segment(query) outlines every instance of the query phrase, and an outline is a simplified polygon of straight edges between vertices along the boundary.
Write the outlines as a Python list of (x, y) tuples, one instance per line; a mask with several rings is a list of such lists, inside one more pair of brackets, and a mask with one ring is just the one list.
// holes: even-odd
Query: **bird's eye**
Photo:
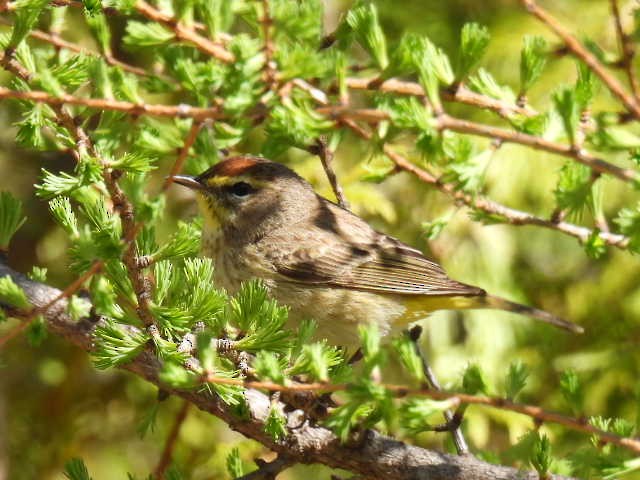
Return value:
[(238, 182), (233, 184), (230, 189), (232, 194), (237, 197), (244, 197), (248, 195), (253, 191), (253, 187), (249, 183), (245, 182)]

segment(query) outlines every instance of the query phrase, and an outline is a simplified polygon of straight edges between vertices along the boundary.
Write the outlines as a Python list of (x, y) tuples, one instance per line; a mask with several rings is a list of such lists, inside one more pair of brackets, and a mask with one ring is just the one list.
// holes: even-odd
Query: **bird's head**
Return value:
[(317, 202), (312, 187), (307, 182), (286, 166), (262, 158), (243, 155), (223, 160), (196, 177), (181, 175), (173, 176), (173, 181), (195, 191), (205, 222), (205, 228), (209, 229), (213, 228), (256, 235), (303, 217), (312, 204)]

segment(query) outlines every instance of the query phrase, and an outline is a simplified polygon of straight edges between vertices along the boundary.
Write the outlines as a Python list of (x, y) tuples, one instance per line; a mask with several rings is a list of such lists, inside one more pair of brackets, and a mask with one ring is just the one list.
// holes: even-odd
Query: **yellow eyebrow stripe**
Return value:
[(258, 181), (255, 179), (247, 176), (241, 175), (232, 177), (228, 176), (216, 176), (206, 179), (207, 186), (212, 187), (219, 187), (223, 186), (228, 185), (242, 181), (248, 183), (254, 187), (260, 187), (264, 186), (268, 183), (263, 181)]

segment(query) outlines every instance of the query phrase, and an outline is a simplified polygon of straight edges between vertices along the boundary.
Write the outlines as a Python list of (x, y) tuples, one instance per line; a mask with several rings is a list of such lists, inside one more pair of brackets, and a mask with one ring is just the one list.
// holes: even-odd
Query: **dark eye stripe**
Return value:
[(249, 183), (240, 181), (230, 186), (230, 192), (234, 195), (238, 197), (244, 197), (248, 195), (254, 191), (253, 187)]

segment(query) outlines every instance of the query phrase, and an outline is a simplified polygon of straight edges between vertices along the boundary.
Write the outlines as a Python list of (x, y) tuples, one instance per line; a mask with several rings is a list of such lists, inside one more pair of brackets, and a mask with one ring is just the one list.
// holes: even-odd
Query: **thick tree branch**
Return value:
[[(331, 467), (349, 470), (373, 479), (416, 480), (420, 479), (439, 480), (477, 480), (489, 478), (500, 480), (538, 480), (538, 474), (513, 468), (489, 464), (471, 457), (450, 455), (412, 446), (372, 431), (363, 432), (358, 440), (343, 445), (331, 431), (301, 418), (302, 412), (298, 410), (286, 413), (288, 424), (297, 426), (289, 430), (287, 438), (281, 441), (276, 441), (262, 429), (270, 408), (270, 398), (255, 390), (247, 390), (245, 394), (251, 414), (250, 419), (237, 417), (219, 398), (203, 392), (173, 389), (161, 383), (158, 377), (160, 365), (155, 355), (150, 351), (145, 351), (124, 368), (192, 403), (202, 410), (221, 418), (234, 430), (299, 463), (320, 463)], [(87, 351), (91, 351), (93, 344), (92, 332), (100, 320), (93, 318), (74, 322), (66, 312), (68, 300), (62, 299), (51, 307), (45, 315), (50, 331)], [(0, 262), (0, 278), (8, 275), (24, 290), (30, 302), (36, 307), (45, 305), (60, 294), (60, 290), (31, 280)], [(567, 477), (551, 475), (549, 480), (560, 480)]]

